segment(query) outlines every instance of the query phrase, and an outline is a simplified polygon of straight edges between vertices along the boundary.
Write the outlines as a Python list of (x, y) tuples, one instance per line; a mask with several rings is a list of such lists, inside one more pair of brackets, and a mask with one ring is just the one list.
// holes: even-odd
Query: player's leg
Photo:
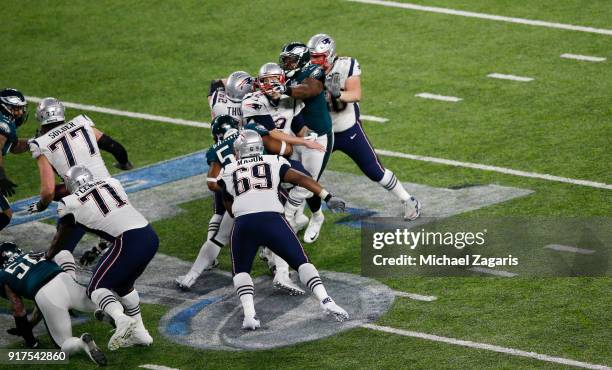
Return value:
[(76, 266), (75, 262), (74, 257), (70, 251), (66, 250), (62, 250), (56, 254), (53, 260), (56, 263), (67, 273), (74, 279), (76, 279)]
[[(226, 212), (222, 217), (221, 221), (212, 234), (209, 233), (209, 237), (200, 249), (199, 253), (190, 270), (186, 275), (180, 276), (175, 280), (179, 288), (186, 290), (189, 290), (204, 270), (214, 267), (218, 263), (217, 258), (223, 246), (227, 244), (233, 223), (233, 218)], [(214, 215), (210, 222), (213, 222)]]
[(68, 274), (60, 273), (53, 279), (39, 290), (35, 297), (36, 304), (44, 320), (46, 326), (53, 341), (57, 347), (71, 355), (83, 350), (97, 365), (105, 365), (106, 361), (105, 357), (101, 350), (97, 347), (90, 334), (85, 333), (80, 337), (72, 337), (72, 328), (70, 316), (68, 310), (72, 301), (70, 294), (70, 286), (71, 282), (75, 284), (73, 279)]
[(137, 324), (133, 334), (124, 346), (130, 346), (135, 345), (148, 346), (153, 343), (153, 339), (145, 327), (142, 319), (139, 295), (136, 289), (133, 288), (128, 294), (119, 293), (124, 294), (119, 297), (120, 302), (124, 306), (125, 314), (136, 320)]
[[(331, 133), (326, 136), (321, 136), (316, 140), (329, 149), (325, 153), (309, 150), (309, 151), (304, 160), (305, 167), (312, 173), (314, 178), (318, 181), (327, 165), (334, 143), (333, 133)], [(325, 219), (324, 215), (321, 208), (321, 201), (319, 197), (309, 192), (310, 195), (308, 204), (312, 212), (312, 216), (304, 234), (303, 240), (307, 243), (312, 243), (318, 239), (320, 231)]]
[(231, 245), (232, 267), (234, 275), (233, 280), (235, 289), (240, 299), (244, 316), (242, 328), (248, 330), (254, 330), (260, 327), (260, 323), (256, 316), (254, 304), (254, 285), (250, 273), (257, 249), (260, 244), (260, 233), (258, 229), (265, 225), (265, 220), (261, 219), (258, 220), (258, 214), (241, 216), (235, 219), (234, 226), (231, 233)]
[(290, 227), (282, 217), (278, 217), (278, 220), (269, 223), (274, 225), (275, 232), (268, 235), (270, 248), (280, 255), (284, 259), (288, 262), (290, 266), (298, 271), (302, 284), (308, 287), (315, 295), (319, 301), (321, 306), (325, 312), (333, 315), (338, 321), (348, 320), (349, 316), (346, 311), (336, 304), (328, 294), (315, 267), (310, 263), (306, 254), (299, 240), (291, 231)]
[(343, 132), (336, 134), (336, 140), (334, 150), (339, 150), (348, 155), (358, 166), (365, 175), (371, 180), (377, 183), (397, 197), (404, 204), (404, 218), (413, 220), (420, 216), (421, 204), (405, 190), (392, 171), (383, 167), (374, 149), (360, 124), (357, 123), (349, 129)]
[(62, 247), (63, 250), (67, 250), (71, 253), (73, 253), (78, 244), (86, 233), (86, 231), (83, 227), (77, 226), (73, 228)]
[(10, 205), (6, 197), (2, 195), (0, 195), (0, 211), (1, 209), (0, 218), (0, 230), (4, 229), (7, 225), (8, 226), (12, 218), (13, 213), (10, 207)]
[(125, 314), (123, 306), (117, 299), (112, 290), (123, 285), (123, 283), (129, 276), (129, 270), (132, 266), (129, 262), (130, 256), (124, 245), (123, 238), (118, 237), (104, 257), (99, 260), (93, 273), (86, 292), (93, 302), (106, 314), (112, 318), (116, 326), (115, 332), (111, 337), (108, 343), (108, 348), (113, 351), (125, 344), (136, 328), (137, 322), (133, 319)]

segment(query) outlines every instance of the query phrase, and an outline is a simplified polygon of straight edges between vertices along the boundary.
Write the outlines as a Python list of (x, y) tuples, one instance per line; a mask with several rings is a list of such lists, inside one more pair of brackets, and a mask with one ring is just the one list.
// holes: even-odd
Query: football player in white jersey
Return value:
[(378, 183), (387, 190), (400, 199), (404, 206), (404, 219), (413, 220), (419, 217), (421, 210), (421, 204), (405, 190), (392, 171), (383, 167), (378, 157), (368, 139), (361, 125), (359, 100), (361, 99), (361, 90), (360, 79), (361, 71), (360, 66), (356, 59), (349, 57), (337, 57), (335, 41), (329, 36), (325, 34), (318, 34), (309, 39), (308, 46), (310, 50), (311, 63), (320, 65), (325, 71), (328, 103), (332, 120), (334, 135), (334, 151), (339, 150), (349, 156), (369, 179)]
[(346, 205), (341, 199), (332, 196), (314, 180), (292, 169), (288, 161), (279, 155), (263, 155), (264, 147), (262, 139), (256, 131), (246, 129), (241, 132), (234, 145), (234, 149), (237, 161), (226, 165), (220, 175), (217, 185), (219, 191), (223, 191), (227, 204), (226, 208), (231, 210), (235, 220), (231, 235), (231, 249), (235, 288), (244, 309), (243, 329), (254, 330), (261, 326), (256, 314), (253, 300), (254, 290), (253, 281), (250, 275), (251, 267), (259, 246), (266, 246), (285, 260), (298, 272), (301, 282), (312, 290), (324, 311), (340, 321), (348, 319), (349, 315), (329, 297), (316, 269), (309, 261), (297, 237), (283, 216), (284, 208), (278, 197), (278, 187), (282, 181), (301, 185), (324, 199), (333, 211), (343, 211)]
[(212, 80), (210, 88), (208, 98), (212, 119), (219, 115), (228, 115), (238, 120), (242, 126), (242, 114), (241, 107), (242, 101), (245, 96), (253, 91), (254, 83), (254, 78), (244, 71), (235, 71), (229, 75), (228, 79), (218, 80)]
[[(63, 179), (68, 169), (76, 165), (85, 165), (93, 174), (95, 178), (105, 178), (110, 176), (100, 152), (101, 149), (111, 153), (117, 161), (114, 166), (123, 170), (128, 170), (133, 167), (128, 158), (127, 152), (122, 145), (96, 128), (92, 120), (85, 115), (79, 115), (66, 123), (64, 105), (58, 100), (54, 98), (45, 98), (39, 104), (35, 113), (40, 125), (38, 137), (30, 141), (30, 150), (38, 165), (41, 183), (40, 200), (29, 207), (29, 212), (33, 213), (45, 210), (52, 201), (60, 199), (67, 194), (64, 184), (55, 185), (55, 172)], [(84, 234), (84, 230), (76, 230), (64, 248), (72, 252)], [(60, 261), (56, 261), (63, 268), (71, 268)]]
[(79, 226), (108, 240), (112, 245), (107, 253), (98, 261), (86, 291), (91, 300), (106, 314), (114, 320), (116, 329), (108, 344), (110, 350), (133, 345), (151, 345), (153, 340), (144, 326), (140, 311), (140, 302), (138, 293), (134, 288), (135, 281), (143, 272), (157, 251), (159, 243), (158, 237), (149, 223), (130, 203), (124, 189), (118, 180), (109, 177), (96, 180), (93, 174), (85, 166), (79, 165), (70, 168), (64, 175), (67, 187), (71, 194), (63, 198), (58, 204), (58, 230), (47, 253), (47, 258), (51, 260), (61, 249), (74, 228)]

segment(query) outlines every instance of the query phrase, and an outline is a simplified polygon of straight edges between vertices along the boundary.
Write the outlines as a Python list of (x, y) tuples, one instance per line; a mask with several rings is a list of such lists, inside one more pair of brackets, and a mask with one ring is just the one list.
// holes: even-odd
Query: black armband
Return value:
[(224, 89), (225, 87), (222, 80), (220, 79), (216, 79), (218, 80), (212, 80), (211, 82), (209, 91), (208, 96), (212, 96), (214, 93), (216, 91), (220, 89)]
[(292, 95), (293, 88), (291, 86), (287, 86), (285, 91), (285, 95), (289, 96), (293, 96)]
[(127, 152), (124, 147), (109, 136), (103, 134), (97, 142), (100, 149), (111, 153), (120, 164), (128, 164), (128, 156)]

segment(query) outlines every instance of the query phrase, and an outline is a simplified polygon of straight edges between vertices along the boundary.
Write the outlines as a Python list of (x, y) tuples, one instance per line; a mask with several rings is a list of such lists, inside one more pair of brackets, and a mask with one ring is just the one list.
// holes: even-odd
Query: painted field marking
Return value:
[[(210, 124), (205, 122), (201, 122), (167, 117), (155, 115), (132, 112), (108, 108), (100, 107), (92, 105), (86, 105), (62, 101), (62, 103), (67, 107), (82, 110), (102, 113), (133, 118), (154, 121), (170, 123), (180, 125), (204, 128), (210, 128)], [(38, 103), (43, 98), (27, 96), (26, 99), (30, 101)]]
[(560, 56), (561, 58), (578, 60), (583, 61), (598, 62), (602, 62), (606, 60), (606, 58), (604, 57), (599, 57), (582, 55), (566, 53), (565, 53)]
[(468, 269), (468, 270), (476, 272), (488, 274), (496, 276), (505, 277), (513, 277), (518, 275), (518, 274), (506, 271), (501, 270), (497, 270), (483, 267), (473, 267)]
[(481, 13), (438, 7), (426, 6), (408, 3), (402, 3), (393, 1), (373, 0), (346, 0), (353, 2), (399, 8), (428, 12), (467, 17), (519, 24), (575, 31), (599, 34), (612, 36), (612, 29), (601, 29), (597, 28), (552, 22), (511, 17)]
[(589, 255), (595, 253), (595, 251), (590, 249), (586, 249), (569, 246), (562, 245), (556, 244), (552, 244), (544, 246), (544, 248), (557, 251), (563, 252), (567, 252), (579, 254)]
[(487, 75), (487, 77), (499, 79), (509, 80), (523, 82), (529, 82), (534, 80), (534, 78), (528, 77), (524, 77), (513, 75), (496, 73), (492, 73)]
[(386, 118), (385, 118), (367, 115), (362, 115), (359, 117), (363, 120), (375, 122), (384, 123), (390, 120)]
[(428, 296), (412, 293), (394, 290), (393, 293), (394, 291), (395, 296), (399, 297), (403, 297), (411, 299), (420, 301), (431, 302), (437, 300), (437, 296)]
[[(588, 180), (575, 179), (545, 174), (524, 171), (489, 165), (480, 164), (419, 155), (391, 151), (380, 149), (375, 149), (378, 154), (384, 156), (409, 159), (427, 162), (475, 169), (495, 172), (522, 177), (534, 178), (549, 181), (567, 183), (575, 185), (612, 190), (612, 185)], [(67, 106), (83, 110), (94, 110), (88, 108), (95, 108), (95, 111), (108, 114), (138, 118), (146, 120), (165, 122), (173, 124), (185, 125), (185, 122), (193, 122), (195, 127), (210, 128), (209, 124), (205, 122), (190, 121), (159, 116), (118, 110), (74, 103), (62, 102)], [(29, 101), (39, 102), (42, 98), (34, 97), (26, 97)]]
[(374, 149), (380, 155), (392, 157), (403, 158), (427, 162), (482, 170), (495, 172), (522, 177), (533, 178), (576, 185), (612, 190), (612, 184), (603, 183), (586, 180), (575, 179), (545, 174), (524, 171), (495, 166), (445, 159), (397, 152), (380, 149)]
[(405, 330), (371, 324), (364, 324), (362, 327), (382, 332), (410, 337), (418, 338), (427, 340), (483, 350), (485, 350), (517, 356), (535, 359), (537, 360), (565, 365), (589, 369), (612, 370), (609, 366), (588, 363), (559, 357), (542, 354), (489, 344), (451, 338), (424, 333)]
[(421, 97), (421, 98), (437, 100), (451, 102), (458, 102), (462, 100), (461, 98), (450, 96), (445, 96), (436, 94), (428, 93), (420, 93), (415, 95), (417, 97)]
[(139, 365), (140, 368), (155, 370), (178, 370), (180, 369), (168, 367), (160, 365), (150, 364)]

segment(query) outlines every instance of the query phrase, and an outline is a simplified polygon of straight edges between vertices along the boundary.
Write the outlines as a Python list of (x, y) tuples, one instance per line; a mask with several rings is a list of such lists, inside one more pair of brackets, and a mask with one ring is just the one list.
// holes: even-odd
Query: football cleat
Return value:
[(421, 204), (417, 199), (412, 196), (409, 200), (402, 202), (404, 207), (404, 219), (410, 221), (412, 221), (416, 219), (420, 216), (422, 208)]
[(186, 275), (182, 275), (176, 278), (175, 282), (178, 288), (184, 291), (189, 291), (199, 276), (194, 276), (193, 274), (189, 273)]
[(88, 333), (83, 333), (80, 338), (85, 344), (84, 350), (91, 360), (95, 363), (100, 366), (106, 366), (107, 362), (106, 358), (104, 354), (96, 344), (94, 341), (92, 336)]
[(335, 303), (331, 297), (327, 297), (320, 302), (320, 304), (325, 313), (333, 316), (337, 321), (342, 322), (350, 319), (348, 313), (342, 308)]
[(125, 315), (122, 315), (119, 320), (115, 320), (116, 328), (108, 343), (109, 350), (113, 351), (125, 345), (133, 333), (137, 324), (136, 320), (133, 319)]
[(149, 346), (153, 343), (153, 339), (149, 333), (146, 329), (138, 329), (133, 332), (132, 336), (120, 347), (144, 346)]
[(260, 327), (260, 322), (256, 316), (251, 317), (247, 317), (245, 316), (243, 320), (242, 329), (245, 330), (253, 330), (253, 331)]
[(324, 222), (325, 218), (323, 212), (319, 211), (313, 214), (307, 227), (304, 233), (303, 239), (305, 243), (312, 243), (314, 242), (319, 238), (320, 230)]
[(125, 171), (133, 169), (133, 164), (129, 161), (125, 163), (117, 163), (119, 162), (114, 163), (114, 167)]
[(301, 295), (305, 294), (305, 291), (295, 284), (291, 279), (288, 273), (277, 272), (274, 277), (273, 282), (273, 286), (277, 289), (287, 292), (289, 295), (294, 296)]

